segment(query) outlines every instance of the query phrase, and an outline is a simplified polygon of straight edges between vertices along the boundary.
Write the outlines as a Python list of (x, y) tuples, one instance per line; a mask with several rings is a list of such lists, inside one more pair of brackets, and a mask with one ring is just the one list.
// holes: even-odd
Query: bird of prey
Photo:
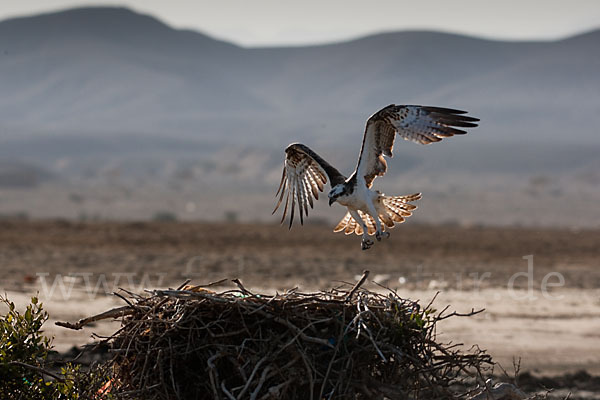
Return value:
[(402, 223), (417, 207), (410, 203), (422, 198), (420, 193), (401, 196), (388, 196), (376, 190), (371, 190), (375, 178), (384, 175), (387, 169), (387, 163), (383, 156), (391, 157), (396, 133), (404, 139), (421, 144), (428, 144), (439, 141), (443, 138), (465, 134), (466, 130), (456, 129), (476, 127), (479, 119), (465, 115), (467, 111), (437, 107), (413, 105), (396, 105), (392, 104), (380, 110), (368, 118), (363, 138), (362, 146), (355, 171), (348, 179), (330, 164), (308, 147), (299, 143), (290, 144), (285, 150), (286, 156), (281, 181), (276, 195), (279, 199), (273, 213), (285, 202), (281, 224), (290, 210), (289, 228), (291, 228), (294, 217), (294, 211), (297, 204), (301, 225), (304, 221), (304, 215), (308, 216), (308, 207), (313, 208), (313, 198), (318, 200), (319, 191), (322, 192), (325, 184), (329, 181), (331, 189), (328, 195), (330, 206), (336, 202), (347, 208), (348, 212), (335, 228), (334, 232), (344, 231), (348, 235), (354, 233), (362, 236), (361, 248), (365, 251), (375, 243), (368, 238), (374, 234), (378, 242), (389, 235), (385, 228), (393, 228), (395, 223)]

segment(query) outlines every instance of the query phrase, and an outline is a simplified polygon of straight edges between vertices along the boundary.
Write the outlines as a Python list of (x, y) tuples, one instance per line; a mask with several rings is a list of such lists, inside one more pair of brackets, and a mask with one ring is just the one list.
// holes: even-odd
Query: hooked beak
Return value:
[(336, 203), (336, 198), (330, 198), (329, 201), (329, 206), (331, 206), (335, 201)]

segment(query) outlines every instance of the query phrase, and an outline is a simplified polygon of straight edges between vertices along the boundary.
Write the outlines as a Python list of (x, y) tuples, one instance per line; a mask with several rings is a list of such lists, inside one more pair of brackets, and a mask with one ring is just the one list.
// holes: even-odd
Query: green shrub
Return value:
[[(8, 312), (0, 318), (0, 399), (6, 400), (19, 399), (33, 399), (40, 400), (51, 399), (70, 400), (91, 398), (90, 394), (94, 393), (108, 380), (100, 368), (96, 368), (91, 371), (81, 371), (80, 366), (69, 363), (62, 367), (60, 372), (52, 373), (47, 370), (47, 360), (48, 354), (51, 350), (51, 339), (43, 335), (42, 326), (47, 321), (48, 317), (37, 297), (32, 297), (31, 302), (22, 313), (17, 310), (14, 303), (0, 295), (0, 301), (7, 306)], [(112, 398), (105, 394), (101, 399), (106, 400)]]

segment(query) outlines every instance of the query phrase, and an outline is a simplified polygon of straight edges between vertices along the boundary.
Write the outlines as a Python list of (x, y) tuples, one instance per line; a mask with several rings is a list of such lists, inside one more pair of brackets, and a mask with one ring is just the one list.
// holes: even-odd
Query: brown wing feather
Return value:
[(367, 122), (363, 139), (363, 143), (356, 172), (364, 176), (367, 186), (371, 187), (374, 179), (378, 176), (383, 176), (387, 169), (387, 164), (383, 156), (391, 157), (396, 133), (404, 139), (423, 144), (428, 144), (439, 141), (443, 138), (466, 133), (466, 131), (454, 127), (469, 128), (478, 126), (476, 123), (479, 119), (464, 115), (465, 111), (447, 108), (412, 105), (391, 105), (382, 109), (370, 117)]
[[(413, 211), (418, 207), (408, 202), (420, 200), (421, 196), (420, 192), (415, 194), (400, 196), (390, 196), (380, 195), (378, 201), (381, 201), (385, 207), (385, 212), (377, 216), (383, 224), (382, 227), (383, 231), (393, 228), (395, 224), (404, 222), (407, 217), (411, 216)], [(363, 231), (362, 224), (354, 219), (348, 211), (342, 219), (334, 229), (334, 233), (343, 231), (347, 235), (353, 232), (357, 235), (362, 235)], [(368, 235), (373, 235), (376, 231), (376, 223), (371, 215), (360, 210), (358, 210), (359, 217), (363, 220), (366, 225)]]
[(301, 144), (291, 144), (285, 150), (286, 156), (282, 176), (278, 190), (276, 194), (279, 198), (273, 213), (277, 211), (283, 202), (285, 196), (285, 204), (281, 222), (283, 224), (289, 208), (290, 212), (290, 218), (289, 227), (291, 228), (293, 221), (297, 204), (301, 225), (304, 221), (304, 216), (308, 217), (308, 209), (314, 207), (313, 197), (318, 200), (318, 193), (323, 191), (324, 186), (329, 180), (333, 186), (346, 180), (338, 171), (328, 163), (306, 146)]

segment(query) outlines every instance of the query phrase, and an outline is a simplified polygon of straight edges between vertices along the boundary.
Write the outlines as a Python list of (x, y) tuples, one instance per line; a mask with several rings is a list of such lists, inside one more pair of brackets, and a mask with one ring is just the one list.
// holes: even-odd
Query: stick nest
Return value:
[(365, 279), (358, 283), (318, 293), (301, 293), (295, 290), (275, 295), (265, 295), (250, 292), (237, 280), (238, 288), (218, 293), (197, 287), (186, 287), (182, 290), (155, 290), (148, 298), (130, 294), (129, 306), (118, 309), (123, 319), (123, 326), (110, 340), (116, 355), (112, 361), (114, 389), (119, 398), (172, 399), (348, 399), (463, 398), (468, 395), (463, 382), (476, 376), (491, 362), (489, 356), (476, 347), (463, 354), (457, 345), (437, 343), (435, 339), (436, 323), (445, 318), (458, 315), (439, 313), (429, 305), (424, 307), (414, 301), (400, 298), (393, 290), (377, 293), (359, 287)]

